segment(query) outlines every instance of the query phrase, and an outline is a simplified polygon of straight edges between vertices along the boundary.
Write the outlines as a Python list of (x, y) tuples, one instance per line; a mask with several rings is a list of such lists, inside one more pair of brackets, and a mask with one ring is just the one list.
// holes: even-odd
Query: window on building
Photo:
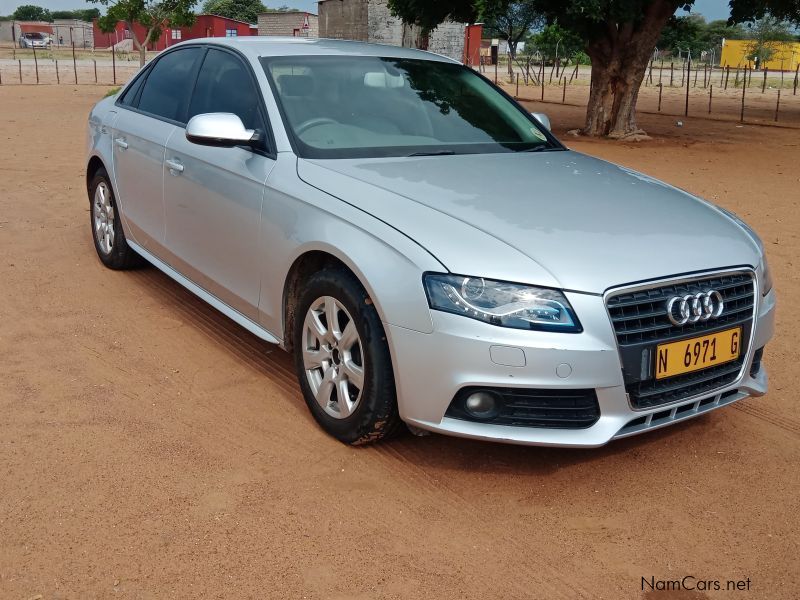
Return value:
[(236, 37), (238, 36), (238, 32), (235, 28), (233, 29), (226, 29), (226, 37)]
[(182, 34), (181, 30), (177, 29), (172, 29), (171, 32), (171, 39), (174, 40), (181, 40), (182, 38)]

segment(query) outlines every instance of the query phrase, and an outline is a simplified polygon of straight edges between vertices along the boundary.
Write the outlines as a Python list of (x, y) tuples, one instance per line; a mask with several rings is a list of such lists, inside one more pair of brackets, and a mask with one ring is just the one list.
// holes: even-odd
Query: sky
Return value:
[[(0, 15), (9, 15), (14, 12), (17, 6), (24, 4), (35, 4), (53, 10), (68, 10), (80, 8), (91, 8), (99, 5), (90, 3), (83, 0), (0, 0)], [(725, 19), (729, 17), (728, 0), (697, 0), (691, 12), (703, 14), (707, 20)], [(317, 0), (266, 0), (265, 4), (270, 7), (285, 5), (301, 10), (317, 13)], [(198, 0), (197, 8), (201, 7), (204, 0)], [(677, 14), (686, 14), (682, 10)]]

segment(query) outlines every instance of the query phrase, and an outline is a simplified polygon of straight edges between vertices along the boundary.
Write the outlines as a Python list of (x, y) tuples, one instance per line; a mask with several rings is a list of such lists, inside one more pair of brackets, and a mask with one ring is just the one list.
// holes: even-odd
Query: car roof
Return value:
[(448, 62), (457, 62), (447, 57), (422, 50), (355, 41), (318, 38), (255, 36), (244, 36), (229, 38), (205, 38), (189, 40), (180, 44), (180, 46), (201, 43), (234, 48), (254, 59), (273, 56), (317, 56), (321, 55), (344, 56), (370, 56), (413, 59)]

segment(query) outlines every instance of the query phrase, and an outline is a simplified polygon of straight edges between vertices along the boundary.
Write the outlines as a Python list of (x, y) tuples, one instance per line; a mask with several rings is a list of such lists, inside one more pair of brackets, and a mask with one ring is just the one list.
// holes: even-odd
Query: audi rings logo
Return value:
[(724, 307), (722, 295), (716, 289), (704, 292), (682, 296), (677, 296), (670, 299), (667, 304), (667, 314), (670, 321), (677, 326), (707, 321), (718, 317), (722, 314)]

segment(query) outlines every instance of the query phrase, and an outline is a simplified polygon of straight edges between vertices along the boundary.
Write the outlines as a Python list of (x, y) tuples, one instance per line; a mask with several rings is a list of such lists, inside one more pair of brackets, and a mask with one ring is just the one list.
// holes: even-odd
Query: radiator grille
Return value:
[[(751, 333), (755, 298), (754, 278), (749, 273), (736, 273), (656, 286), (650, 288), (616, 294), (607, 299), (607, 306), (619, 347), (626, 388), (634, 408), (648, 408), (715, 391), (735, 381), (742, 368)], [(656, 381), (653, 372), (653, 355), (658, 344), (691, 338), (735, 327), (742, 326), (742, 351), (739, 360), (690, 373)], [(672, 297), (710, 291), (717, 290), (723, 298), (724, 309), (720, 316), (708, 321), (676, 326), (668, 319), (667, 304)]]

